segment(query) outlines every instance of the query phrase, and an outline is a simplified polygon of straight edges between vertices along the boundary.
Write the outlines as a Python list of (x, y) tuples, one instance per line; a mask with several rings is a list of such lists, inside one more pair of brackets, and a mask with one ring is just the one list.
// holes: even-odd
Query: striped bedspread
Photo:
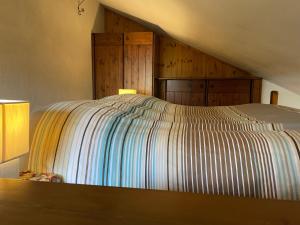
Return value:
[(293, 130), (284, 130), (281, 124), (272, 124), (257, 120), (243, 113), (233, 106), (223, 107), (193, 107), (171, 104), (153, 97), (138, 95), (121, 95), (108, 97), (98, 100), (78, 101), (57, 103), (49, 107), (44, 113), (37, 126), (32, 144), (29, 163), (29, 170), (39, 173), (47, 173), (52, 172), (62, 176), (65, 182), (72, 183), (165, 190), (213, 194), (217, 194), (265, 198), (300, 200), (300, 162), (299, 158), (300, 138), (300, 132)]

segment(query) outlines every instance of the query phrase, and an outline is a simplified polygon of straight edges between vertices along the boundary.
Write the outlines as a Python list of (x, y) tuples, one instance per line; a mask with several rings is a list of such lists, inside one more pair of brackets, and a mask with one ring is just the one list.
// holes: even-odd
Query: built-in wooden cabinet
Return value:
[[(204, 106), (233, 105), (260, 102), (261, 92), (261, 78), (246, 76), (228, 78), (224, 75), (217, 76), (201, 74), (194, 78), (167, 78), (160, 77), (159, 71), (159, 57), (158, 40), (153, 32), (126, 32), (122, 34), (114, 33), (101, 33), (93, 34), (92, 40), (93, 46), (93, 62), (94, 96), (96, 99), (112, 95), (118, 94), (118, 89), (123, 88), (132, 89), (136, 89), (138, 94), (150, 95), (155, 96), (173, 103), (185, 105)], [(173, 66), (181, 60), (177, 61), (167, 66)]]
[(105, 28), (105, 33), (101, 33), (93, 34), (93, 60), (94, 98), (100, 98), (118, 93), (118, 89), (123, 88), (136, 89), (138, 94), (153, 95), (160, 98), (174, 103), (188, 105), (212, 106), (217, 105), (231, 105), (249, 103), (259, 103), (261, 96), (261, 79), (256, 77), (251, 77), (250, 73), (182, 43), (167, 35), (153, 27), (119, 14), (106, 8), (104, 12)]
[(244, 77), (242, 78), (233, 78), (229, 79), (219, 78), (183, 79), (176, 79), (162, 78), (158, 79), (158, 97), (165, 100), (176, 104), (200, 106), (215, 106), (234, 105), (252, 103), (259, 103), (261, 94), (261, 79), (256, 77), (250, 77), (248, 78)]
[(154, 77), (156, 64), (155, 63), (155, 53), (156, 49), (155, 44), (155, 36), (153, 32), (131, 32), (122, 34), (100, 33), (93, 34), (93, 57), (94, 91), (94, 98), (100, 98), (116, 94), (120, 88), (136, 89), (138, 94), (154, 95)]

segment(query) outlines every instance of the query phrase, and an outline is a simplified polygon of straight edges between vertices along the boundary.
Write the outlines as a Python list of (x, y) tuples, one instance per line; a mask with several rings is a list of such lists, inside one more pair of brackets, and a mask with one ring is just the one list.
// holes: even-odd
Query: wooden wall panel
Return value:
[(123, 34), (109, 34), (101, 33), (93, 35), (94, 53), (93, 59), (94, 79), (94, 98), (98, 99), (107, 96), (118, 94), (118, 89), (123, 87)]
[(191, 47), (181, 43), (169, 37), (162, 36), (160, 39), (160, 68), (159, 73), (160, 77), (174, 77), (178, 78), (191, 77), (197, 77), (201, 78), (208, 77), (225, 77), (223, 78), (238, 77), (248, 75), (248, 73), (244, 71), (219, 60), (202, 52)]
[(151, 30), (140, 24), (134, 21), (119, 14), (108, 9), (105, 9), (104, 13), (105, 21), (104, 27), (106, 33), (116, 33), (135, 32), (142, 32), (151, 31)]
[[(249, 73), (229, 64), (215, 58), (196, 49), (182, 43), (166, 35), (160, 35), (158, 39), (159, 45), (157, 42), (156, 46), (159, 46), (158, 56), (154, 58), (160, 60), (155, 64), (158, 65), (158, 70), (153, 73), (157, 77), (174, 77), (178, 78), (197, 77), (201, 78), (204, 77), (222, 77), (226, 78), (243, 76), (245, 75), (249, 76)], [(108, 9), (105, 9), (105, 32), (115, 33), (134, 32), (155, 31), (147, 26), (132, 20)]]

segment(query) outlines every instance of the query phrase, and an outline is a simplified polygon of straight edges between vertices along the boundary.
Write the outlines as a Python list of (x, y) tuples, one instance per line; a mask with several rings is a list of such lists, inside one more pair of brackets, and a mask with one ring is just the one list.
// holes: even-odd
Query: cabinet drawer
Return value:
[(196, 106), (205, 105), (205, 81), (201, 80), (169, 80), (167, 81), (166, 100), (168, 101), (176, 104), (187, 105), (191, 105)]
[(176, 104), (182, 105), (199, 106), (204, 106), (205, 104), (205, 95), (204, 93), (200, 93), (182, 92), (173, 92), (171, 91), (166, 93), (166, 101)]
[(250, 80), (246, 80), (240, 79), (242, 80), (209, 80), (208, 83), (208, 93), (250, 93), (251, 83), (251, 81)]
[(168, 80), (167, 83), (167, 91), (178, 92), (185, 92), (200, 93), (204, 92), (205, 88), (205, 81), (199, 80)]
[(217, 106), (232, 105), (236, 105), (250, 103), (250, 96), (251, 82), (250, 80), (246, 80), (240, 79), (242, 80), (209, 80), (208, 83), (208, 93), (207, 100), (208, 106)]

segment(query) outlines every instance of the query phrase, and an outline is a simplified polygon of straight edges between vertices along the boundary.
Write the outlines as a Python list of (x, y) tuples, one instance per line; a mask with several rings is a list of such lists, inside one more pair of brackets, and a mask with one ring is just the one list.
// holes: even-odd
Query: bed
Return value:
[[(38, 122), (33, 139), (29, 160), (29, 169), (37, 173), (51, 172), (61, 175), (65, 183), (71, 183), (136, 188), (165, 190), (208, 194), (229, 195), (258, 198), (300, 200), (300, 162), (299, 158), (300, 138), (300, 115), (298, 110), (281, 107), (258, 105), (225, 106), (219, 107), (195, 107), (172, 104), (154, 97), (139, 95), (116, 95), (97, 100), (63, 102), (54, 104), (46, 109)], [(269, 113), (273, 116), (265, 116)]]

